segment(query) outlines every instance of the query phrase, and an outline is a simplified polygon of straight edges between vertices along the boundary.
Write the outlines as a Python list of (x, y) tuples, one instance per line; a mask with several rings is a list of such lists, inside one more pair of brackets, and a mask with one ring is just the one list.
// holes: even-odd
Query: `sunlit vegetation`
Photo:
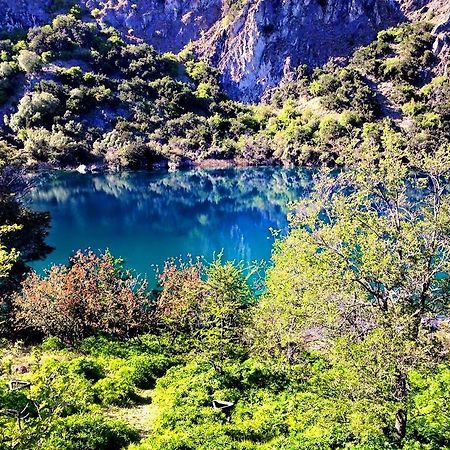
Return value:
[(344, 67), (329, 64), (313, 71), (300, 66), (296, 78), (273, 92), (268, 104), (246, 105), (228, 99), (221, 89), (217, 70), (198, 60), (187, 49), (178, 55), (156, 53), (150, 45), (127, 42), (114, 28), (99, 26), (95, 21), (84, 18), (76, 7), (70, 13), (56, 17), (51, 24), (29, 30), (27, 35), (0, 41), (0, 101), (9, 109), (2, 133), (19, 152), (21, 164), (31, 165), (72, 166), (82, 163), (99, 163), (114, 167), (150, 167), (156, 164), (188, 165), (210, 159), (234, 160), (241, 164), (336, 164), (342, 152), (359, 144), (365, 129), (388, 127), (405, 135), (412, 147), (434, 146), (433, 134), (448, 141), (448, 77), (432, 77), (432, 69), (437, 63), (431, 51), (432, 37), (428, 24), (403, 25), (380, 33), (373, 43), (357, 51)]
[[(329, 64), (312, 72), (300, 66), (296, 80), (279, 87), (266, 105), (245, 105), (228, 100), (221, 90), (217, 72), (185, 51), (178, 55), (158, 55), (149, 45), (126, 43), (117, 31), (83, 19), (78, 8), (56, 17), (52, 23), (0, 42), (0, 101), (8, 112), (0, 149), (0, 450), (210, 450), (326, 450), (437, 450), (450, 448), (450, 319), (450, 207), (449, 78), (432, 76), (431, 33), (427, 24), (407, 25), (381, 32), (373, 43), (357, 51), (345, 67)], [(206, 159), (231, 159), (252, 164), (321, 165), (344, 168), (338, 171), (324, 167), (318, 171), (311, 196), (290, 204), (290, 234), (277, 239), (263, 289), (252, 286), (247, 267), (218, 259), (210, 263), (169, 261), (156, 279), (156, 287), (125, 268), (119, 256), (78, 251), (65, 266), (54, 266), (42, 275), (29, 270), (28, 264), (51, 251), (45, 242), (50, 217), (29, 210), (22, 198), (35, 180), (23, 167), (75, 165), (84, 162), (136, 168), (166, 162), (177, 165)], [(208, 191), (210, 198), (219, 190), (244, 193), (262, 186), (239, 180), (239, 186), (219, 182)], [(189, 174), (153, 188), (171, 190), (178, 196), (179, 183), (193, 184)]]
[[(79, 20), (79, 12), (75, 7), (69, 14), (56, 17), (50, 25), (31, 29), (25, 39), (16, 42), (9, 40), (2, 41), (1, 90), (3, 103), (16, 102), (16, 110), (7, 120), (5, 131), (9, 131), (11, 140), (21, 147), (20, 160), (25, 164), (75, 165), (81, 162), (104, 162), (113, 167), (149, 167), (154, 163), (168, 161), (176, 163), (210, 157), (219, 158), (233, 156), (232, 142), (243, 133), (252, 132), (259, 126), (257, 122), (244, 126), (245, 119), (250, 122), (250, 108), (227, 100), (220, 88), (216, 71), (186, 52), (181, 56), (158, 54), (147, 44), (132, 44), (124, 42), (118, 32), (111, 28), (101, 28), (94, 22)], [(15, 92), (12, 87), (25, 83), (25, 91)]]
[[(254, 291), (244, 267), (216, 259), (213, 263), (169, 261), (159, 275), (157, 289), (150, 290), (110, 254), (77, 253), (67, 266), (55, 266), (43, 276), (32, 273), (7, 297), (1, 362), (1, 445), (6, 449), (118, 449), (141, 450), (226, 448), (230, 449), (438, 449), (450, 446), (449, 413), (446, 402), (450, 385), (448, 302), (450, 262), (450, 198), (447, 190), (450, 174), (449, 148), (443, 147), (433, 155), (426, 150), (413, 152), (386, 129), (382, 143), (366, 136), (362, 153), (347, 152), (342, 158), (347, 169), (338, 173), (322, 170), (311, 195), (292, 206), (290, 235), (277, 240), (264, 291)], [(7, 275), (15, 250), (7, 250), (6, 263), (2, 263), (3, 276)]]

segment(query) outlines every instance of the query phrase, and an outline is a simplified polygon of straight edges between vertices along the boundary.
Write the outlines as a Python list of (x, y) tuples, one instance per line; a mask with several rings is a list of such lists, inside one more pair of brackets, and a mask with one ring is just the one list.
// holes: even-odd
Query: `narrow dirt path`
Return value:
[(121, 420), (136, 428), (139, 432), (142, 438), (144, 438), (148, 436), (151, 430), (152, 423), (156, 415), (156, 407), (152, 401), (153, 389), (148, 390), (138, 390), (138, 396), (134, 404), (128, 407), (118, 407), (110, 408), (104, 412), (106, 415), (112, 418)]

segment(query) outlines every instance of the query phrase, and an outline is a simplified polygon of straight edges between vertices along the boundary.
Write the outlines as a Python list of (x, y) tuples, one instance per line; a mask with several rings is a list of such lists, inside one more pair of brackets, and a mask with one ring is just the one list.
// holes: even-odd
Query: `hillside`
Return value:
[(56, 16), (48, 25), (32, 28), (25, 33), (16, 33), (1, 41), (0, 96), (4, 158), (31, 166), (75, 166), (79, 164), (105, 164), (113, 168), (165, 166), (216, 165), (231, 164), (240, 165), (281, 164), (285, 165), (334, 164), (350, 150), (362, 147), (371, 134), (395, 136), (401, 147), (431, 147), (449, 142), (449, 79), (441, 74), (443, 61), (435, 54), (436, 26), (429, 22), (406, 24), (380, 32), (372, 43), (355, 51), (344, 64), (329, 63), (313, 70), (306, 65), (299, 65), (292, 80), (286, 81), (267, 95), (264, 103), (251, 105), (229, 100), (220, 82), (218, 71), (195, 57), (194, 53), (184, 50), (177, 55), (170, 53), (160, 54), (148, 45), (125, 38), (115, 28), (103, 26), (76, 7), (69, 14)]
[[(93, 0), (74, 1), (68, 0), (41, 0), (32, 2), (1, 0), (0, 5), (5, 14), (0, 22), (8, 30), (18, 26), (28, 27), (49, 22), (54, 15), (66, 11), (73, 3), (81, 6), (88, 14), (92, 13), (98, 22), (115, 27), (124, 36), (128, 36), (135, 41), (146, 42), (162, 52), (178, 52), (186, 47), (192, 48), (196, 55), (219, 69), (222, 83), (228, 96), (245, 101), (256, 101), (280, 82), (295, 78), (297, 66), (304, 64), (311, 68), (323, 65), (331, 59), (339, 61), (345, 60), (355, 49), (372, 41), (377, 32), (403, 22), (427, 20), (434, 23), (435, 53), (447, 61), (448, 37), (447, 31), (449, 7), (447, 2), (440, 0), (318, 0), (300, 2), (293, 0), (288, 0), (281, 3), (273, 0), (241, 0), (237, 2), (226, 0), (174, 0), (170, 1), (128, 0), (115, 1)], [(446, 62), (440, 66), (441, 73), (445, 71)]]

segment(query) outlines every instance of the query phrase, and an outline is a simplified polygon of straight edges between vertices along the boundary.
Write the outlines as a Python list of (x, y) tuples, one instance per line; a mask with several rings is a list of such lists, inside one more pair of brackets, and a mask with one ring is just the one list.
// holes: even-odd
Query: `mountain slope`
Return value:
[(437, 37), (431, 33), (436, 26), (429, 23), (406, 24), (379, 32), (374, 41), (356, 51), (345, 64), (330, 63), (314, 70), (302, 65), (295, 71), (295, 79), (282, 84), (267, 96), (267, 104), (249, 105), (229, 100), (221, 89), (216, 70), (197, 60), (188, 52), (160, 55), (149, 44), (137, 44), (123, 39), (118, 31), (83, 15), (77, 7), (68, 14), (58, 16), (46, 25), (30, 29), (24, 39), (14, 33), (9, 40), (0, 41), (0, 116), (4, 119), (0, 135), (10, 146), (0, 146), (0, 160), (3, 153), (22, 164), (64, 166), (86, 163), (105, 163), (112, 167), (147, 167), (157, 164), (179, 165), (232, 163), (237, 164), (274, 164), (297, 165), (326, 163), (333, 164), (349, 151), (354, 152), (374, 133), (382, 141), (395, 138), (401, 147), (412, 145), (436, 151), (436, 146), (450, 142), (450, 84), (448, 76), (436, 76), (441, 62), (432, 52)]
[(1, 22), (7, 29), (19, 24), (26, 27), (47, 21), (54, 12), (65, 9), (72, 3), (80, 4), (95, 16), (98, 21), (115, 27), (132, 40), (142, 40), (154, 46), (157, 50), (178, 52), (186, 46), (190, 47), (197, 55), (220, 70), (224, 88), (231, 97), (246, 101), (257, 101), (268, 91), (280, 83), (295, 78), (297, 67), (303, 63), (311, 67), (321, 66), (332, 58), (338, 61), (349, 56), (356, 48), (367, 44), (374, 39), (378, 31), (405, 21), (432, 20), (435, 24), (436, 41), (434, 50), (443, 60), (439, 70), (445, 73), (449, 44), (449, 16), (450, 6), (446, 0), (287, 0), (281, 2), (277, 0), (145, 0), (38, 0), (33, 2), (0, 0), (0, 6), (5, 13)]

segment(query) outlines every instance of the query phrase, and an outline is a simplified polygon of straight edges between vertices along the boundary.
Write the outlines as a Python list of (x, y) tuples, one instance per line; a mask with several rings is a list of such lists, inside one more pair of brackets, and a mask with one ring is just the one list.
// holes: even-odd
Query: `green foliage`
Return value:
[(133, 381), (133, 370), (129, 367), (120, 365), (120, 366), (114, 368), (114, 371), (107, 377), (100, 379), (93, 388), (94, 392), (100, 403), (110, 406), (111, 405), (126, 405), (135, 394), (136, 387)]
[(105, 418), (101, 416), (93, 415), (72, 415), (72, 416), (59, 419), (56, 423), (53, 431), (46, 443), (41, 448), (47, 450), (119, 450), (124, 448), (129, 444), (138, 440), (138, 433), (125, 423)]
[[(7, 251), (4, 245), (0, 242), (0, 278), (6, 277), (9, 273), (17, 259), (19, 255), (15, 249)], [(0, 228), (0, 236), (5, 233), (10, 233), (17, 229), (17, 227), (11, 226), (4, 226)]]
[(17, 112), (11, 118), (10, 125), (13, 130), (17, 131), (29, 128), (33, 126), (46, 125), (48, 126), (51, 122), (52, 117), (56, 114), (60, 105), (60, 101), (52, 93), (42, 92), (24, 96), (21, 100)]
[(364, 81), (361, 75), (357, 71), (350, 69), (338, 69), (332, 66), (319, 76), (311, 83), (309, 89), (311, 94), (320, 97), (325, 108), (341, 112), (345, 110), (353, 110), (361, 116), (369, 120), (374, 118), (378, 112), (378, 107), (374, 93)]
[[(430, 95), (448, 97), (446, 89), (431, 83), (428, 75), (436, 63), (431, 53), (432, 37), (428, 24), (406, 24), (381, 32), (373, 43), (357, 51), (349, 63), (342, 68), (331, 63), (311, 73), (303, 66), (298, 67), (295, 79), (274, 90), (270, 105), (249, 106), (227, 100), (221, 89), (217, 70), (198, 60), (187, 50), (177, 55), (160, 55), (148, 44), (127, 44), (116, 29), (81, 19), (79, 11), (71, 10), (68, 14), (56, 16), (50, 24), (30, 29), (26, 39), (15, 43), (6, 40), (0, 47), (2, 58), (0, 70), (0, 103), (12, 102), (13, 112), (8, 119), (5, 132), (17, 138), (27, 164), (49, 163), (53, 166), (70, 166), (82, 163), (101, 162), (113, 168), (145, 168), (170, 163), (176, 166), (209, 159), (231, 159), (247, 164), (281, 163), (287, 165), (335, 163), (341, 154), (359, 138), (365, 124), (376, 123), (384, 116), (404, 115), (410, 117), (409, 101), (424, 105), (412, 126), (398, 122), (410, 136), (411, 146), (431, 145), (431, 134), (439, 130), (442, 139), (448, 139), (448, 131), (438, 106), (447, 103), (432, 100)], [(17, 92), (15, 79), (19, 68), (33, 75), (37, 82), (26, 79), (26, 93)], [(421, 91), (429, 83), (429, 90)]]
[(18, 63), (20, 68), (27, 73), (32, 73), (41, 67), (41, 58), (35, 53), (31, 51), (27, 50), (21, 50), (17, 58)]
[[(156, 304), (156, 319), (163, 328), (175, 338), (181, 333), (186, 334), (193, 348), (209, 360), (212, 365), (220, 371), (222, 366), (226, 359), (238, 356), (242, 353), (242, 330), (248, 320), (248, 310), (253, 300), (252, 292), (246, 280), (243, 276), (243, 268), (235, 266), (231, 263), (222, 264), (219, 258), (203, 271), (203, 267), (199, 265), (183, 265), (179, 267), (173, 262), (168, 263), (160, 277), (160, 281), (162, 289), (158, 296)], [(201, 279), (204, 273), (205, 280)]]
[(419, 81), (422, 73), (431, 62), (433, 57), (431, 51), (433, 39), (430, 25), (425, 23), (420, 23), (412, 25), (403, 25), (380, 32), (376, 40), (368, 46), (356, 52), (353, 59), (354, 64), (362, 68), (365, 73), (385, 81), (404, 81), (410, 83), (415, 83)]
[(16, 75), (17, 71), (16, 65), (12, 62), (4, 61), (0, 63), (0, 104), (6, 103), (10, 97), (14, 92), (14, 79)]
[(27, 263), (48, 254), (50, 248), (45, 242), (49, 221), (48, 214), (31, 211), (22, 204), (23, 195), (30, 188), (30, 177), (25, 176), (24, 171), (14, 163), (20, 159), (13, 148), (4, 141), (0, 141), (0, 268), (0, 323), (3, 322), (3, 315), (9, 307), (4, 295), (17, 286), (23, 274), (27, 269)]
[[(150, 382), (150, 378), (161, 377), (173, 363), (173, 358), (163, 354), (155, 336), (143, 335), (139, 340), (117, 341), (106, 337), (90, 338), (78, 343), (84, 352), (70, 351), (54, 338), (46, 340), (42, 346), (36, 346), (31, 350), (19, 345), (0, 348), (0, 412), (7, 408), (21, 410), (27, 405), (28, 414), (19, 421), (0, 413), (1, 430), (0, 435), (0, 447), (5, 449), (16, 448), (23, 450), (30, 448), (60, 449), (121, 449), (140, 439), (137, 431), (130, 425), (121, 420), (108, 418), (108, 409), (113, 405), (125, 405), (132, 408), (140, 386)], [(12, 376), (31, 383), (30, 388), (16, 391), (9, 390), (6, 383)], [(13, 373), (18, 362), (23, 369), (21, 374)]]

